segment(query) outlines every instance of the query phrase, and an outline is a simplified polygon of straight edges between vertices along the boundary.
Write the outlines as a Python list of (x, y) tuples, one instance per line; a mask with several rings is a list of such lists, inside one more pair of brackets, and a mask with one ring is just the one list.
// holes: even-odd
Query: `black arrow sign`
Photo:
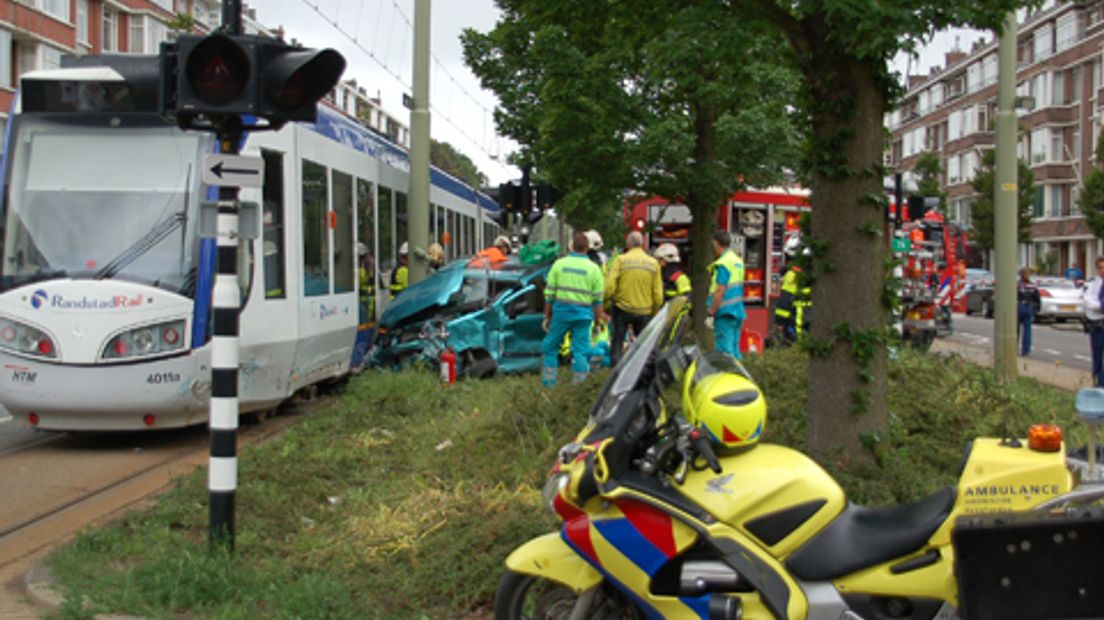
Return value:
[(261, 171), (252, 169), (224, 168), (224, 162), (221, 161), (211, 168), (211, 172), (212, 172), (221, 179), (224, 171), (229, 174), (257, 175)]

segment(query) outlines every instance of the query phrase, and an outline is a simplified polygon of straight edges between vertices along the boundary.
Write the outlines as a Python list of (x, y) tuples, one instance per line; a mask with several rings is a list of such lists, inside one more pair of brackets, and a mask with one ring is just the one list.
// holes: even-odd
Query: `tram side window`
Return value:
[(379, 189), (378, 202), (378, 219), (379, 253), (377, 268), (381, 274), (393, 268), (396, 248), (393, 243), (392, 194), (392, 189), (380, 185)]
[(370, 182), (362, 179), (357, 179), (357, 200), (358, 240), (367, 246), (369, 255), (374, 257), (376, 253), (375, 244), (374, 185)]
[(474, 254), (475, 250), (475, 221), (473, 217), (464, 216), (465, 225), (467, 254)]
[(284, 222), (285, 214), (283, 187), (283, 153), (271, 151), (262, 151), (261, 155), (264, 163), (264, 185), (262, 191), (263, 213), (263, 233), (262, 248), (265, 291), (265, 297), (269, 299), (286, 298), (285, 281)]
[(356, 262), (355, 249), (355, 232), (353, 224), (353, 185), (352, 176), (335, 170), (332, 174), (333, 194), (333, 209), (336, 219), (334, 238), (334, 293), (349, 293), (354, 291)]
[(449, 252), (450, 258), (454, 259), (460, 256), (459, 249), (459, 244), (461, 240), (461, 235), (458, 234), (455, 222), (455, 213), (451, 211), (447, 211), (446, 219), (447, 230), (449, 231), (451, 238), (450, 248)]
[(409, 224), (408, 201), (407, 194), (397, 191), (395, 193), (395, 211), (396, 233), (396, 244), (399, 245), (409, 240)]
[(330, 294), (329, 269), (328, 203), (327, 171), (325, 167), (305, 159), (303, 165), (302, 198), (304, 247), (303, 256), (304, 296), (317, 296)]
[(446, 239), (445, 235), (446, 229), (444, 208), (439, 205), (435, 207), (435, 238), (445, 249), (447, 253), (450, 249), (451, 243), (446, 243)]

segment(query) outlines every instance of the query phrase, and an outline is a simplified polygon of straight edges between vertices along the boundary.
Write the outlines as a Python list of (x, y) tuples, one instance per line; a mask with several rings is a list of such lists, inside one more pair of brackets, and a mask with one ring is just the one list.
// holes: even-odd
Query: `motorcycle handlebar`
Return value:
[(688, 434), (692, 447), (698, 454), (704, 458), (707, 464), (714, 473), (720, 474), (723, 469), (713, 449), (711, 441), (699, 429), (694, 428)]

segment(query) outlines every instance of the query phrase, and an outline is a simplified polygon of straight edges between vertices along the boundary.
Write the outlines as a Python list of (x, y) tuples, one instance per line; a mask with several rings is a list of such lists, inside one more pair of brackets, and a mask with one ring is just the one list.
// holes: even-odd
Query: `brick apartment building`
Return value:
[[(1017, 154), (1032, 167), (1035, 183), (1034, 220), (1031, 243), (1020, 245), (1019, 264), (1049, 263), (1049, 273), (1061, 273), (1074, 262), (1084, 268), (1104, 252), (1104, 244), (1089, 231), (1076, 203), (1084, 179), (1095, 163), (1094, 149), (1101, 125), (1104, 42), (1104, 1), (1075, 4), (1051, 0), (1021, 20), (1017, 48), (1017, 97), (1033, 97), (1034, 108), (1017, 110), (1021, 129)], [(979, 168), (984, 151), (994, 148), (998, 65), (996, 42), (992, 36), (975, 42), (969, 52), (955, 50), (945, 55), (945, 67), (932, 67), (927, 75), (909, 77), (908, 89), (897, 110), (887, 116), (886, 124), (893, 138), (886, 162), (900, 172), (911, 171), (922, 152), (933, 151), (939, 155), (944, 174), (941, 182), (948, 195), (949, 220), (968, 226), (970, 207), (976, 196), (970, 182)]]

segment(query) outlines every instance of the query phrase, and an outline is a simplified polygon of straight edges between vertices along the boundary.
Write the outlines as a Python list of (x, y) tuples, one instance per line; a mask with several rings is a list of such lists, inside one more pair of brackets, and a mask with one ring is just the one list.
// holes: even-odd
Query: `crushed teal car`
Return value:
[(457, 374), (473, 377), (488, 377), (498, 372), (513, 373), (540, 370), (543, 337), (544, 287), (550, 264), (528, 265), (512, 260), (494, 268), (470, 267), (465, 259), (454, 262), (405, 290), (392, 301), (380, 317), (376, 339), (369, 355), (369, 365), (396, 368), (415, 363), (437, 364), (442, 351), (449, 347), (457, 354)]

